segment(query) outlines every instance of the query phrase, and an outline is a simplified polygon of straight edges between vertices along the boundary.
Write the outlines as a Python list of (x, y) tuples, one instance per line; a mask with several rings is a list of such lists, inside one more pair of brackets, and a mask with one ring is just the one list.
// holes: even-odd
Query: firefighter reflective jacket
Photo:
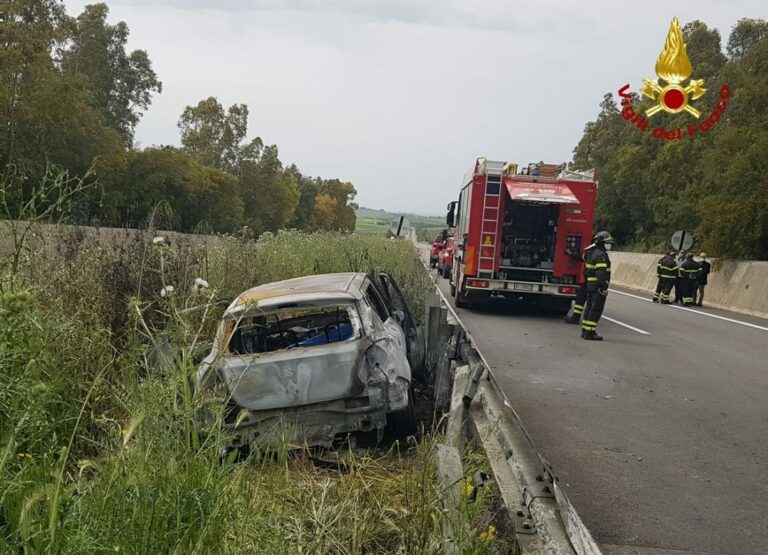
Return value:
[(657, 268), (657, 276), (662, 279), (674, 279), (677, 277), (679, 269), (676, 262), (673, 257), (667, 255), (661, 258), (658, 263)]
[(585, 273), (587, 277), (587, 283), (590, 288), (605, 289), (608, 287), (610, 280), (610, 261), (607, 253), (602, 245), (597, 245), (585, 253)]
[(697, 279), (699, 273), (701, 269), (699, 263), (692, 259), (687, 259), (679, 266), (679, 274), (681, 278)]

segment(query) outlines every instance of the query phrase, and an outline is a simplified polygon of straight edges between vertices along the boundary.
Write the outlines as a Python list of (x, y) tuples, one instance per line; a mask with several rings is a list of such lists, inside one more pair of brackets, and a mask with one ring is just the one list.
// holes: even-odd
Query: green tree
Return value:
[(131, 152), (123, 169), (106, 175), (103, 180), (104, 202), (104, 223), (108, 225), (134, 227), (145, 227), (155, 207), (162, 202), (168, 203), (174, 212), (173, 228), (191, 233), (204, 221), (214, 231), (233, 231), (242, 224), (243, 208), (238, 194), (236, 178), (225, 172), (200, 164), (184, 153), (172, 147), (163, 147)]
[(153, 92), (161, 93), (162, 87), (145, 50), (126, 51), (129, 29), (124, 21), (111, 26), (107, 21), (109, 10), (105, 3), (86, 5), (85, 10), (74, 20), (68, 22), (70, 39), (60, 55), (62, 69), (75, 75), (83, 76), (88, 80), (91, 105), (99, 111), (108, 125), (118, 131), (127, 145), (132, 145), (135, 127), (144, 111), (149, 107)]
[[(355, 229), (357, 205), (353, 201), (356, 195), (356, 191), (352, 183), (347, 182), (343, 182), (337, 179), (323, 180), (319, 188), (320, 196), (327, 196), (333, 199), (333, 218), (326, 224), (324, 223), (323, 229), (328, 229), (351, 232)], [(326, 206), (331, 206), (331, 203), (326, 203)]]
[(297, 181), (298, 185), (299, 198), (291, 221), (289, 225), (293, 228), (302, 230), (308, 228), (309, 224), (315, 204), (315, 199), (319, 192), (319, 188), (322, 180), (301, 175), (296, 165), (292, 165), (285, 170)]
[(84, 175), (96, 158), (120, 156), (123, 149), (118, 134), (104, 125), (104, 121), (100, 114), (90, 106), (87, 84), (82, 78), (61, 72), (54, 63), (52, 52), (66, 41), (66, 19), (61, 2), (42, 0), (24, 0), (7, 4), (2, 14), (4, 48), (0, 52), (0, 108), (3, 112), (3, 130), (0, 134), (0, 166), (6, 175), (12, 175), (18, 179), (20, 195), (28, 194), (27, 188), (41, 179), (50, 163), (66, 169), (72, 175)]
[(238, 173), (239, 166), (244, 162), (259, 161), (263, 147), (262, 139), (257, 137), (246, 143), (248, 119), (248, 107), (244, 104), (234, 104), (226, 111), (214, 96), (201, 101), (195, 106), (186, 106), (178, 122), (183, 148), (187, 153), (199, 162), (234, 174)]
[(315, 199), (315, 203), (309, 225), (313, 229), (327, 231), (333, 229), (338, 205), (338, 201), (334, 197), (327, 193), (319, 193)]
[(279, 159), (277, 146), (273, 145), (264, 148), (259, 162), (249, 160), (242, 162), (238, 168), (240, 193), (243, 200), (246, 223), (257, 233), (268, 231), (274, 232), (287, 226), (291, 222), (300, 197), (298, 181), (292, 171), (285, 171)]
[(61, 22), (65, 16), (63, 4), (55, 0), (22, 0), (5, 4), (0, 10), (0, 24), (2, 31), (0, 38), (3, 47), (0, 51), (0, 108), (3, 112), (2, 148), (0, 155), (4, 168), (16, 160), (17, 134), (21, 122), (28, 118), (29, 108), (28, 100), (34, 93), (38, 86), (49, 81), (54, 73), (51, 51), (54, 45), (62, 41)]
[(728, 56), (733, 60), (739, 60), (756, 45), (768, 36), (768, 22), (761, 19), (756, 19), (742, 18), (735, 25), (729, 37), (727, 48)]

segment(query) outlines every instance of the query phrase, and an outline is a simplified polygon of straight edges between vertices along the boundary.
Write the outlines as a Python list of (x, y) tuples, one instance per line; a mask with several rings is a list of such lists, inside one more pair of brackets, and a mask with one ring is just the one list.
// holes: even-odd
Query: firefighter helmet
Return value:
[(599, 231), (593, 238), (593, 243), (613, 243), (614, 239), (608, 231)]

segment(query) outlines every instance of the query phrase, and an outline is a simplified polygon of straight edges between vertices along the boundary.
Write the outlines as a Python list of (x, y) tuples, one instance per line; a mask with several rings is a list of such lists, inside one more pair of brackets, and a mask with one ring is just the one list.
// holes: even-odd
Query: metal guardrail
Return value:
[[(459, 450), (463, 449), (466, 440), (475, 437), (484, 450), (490, 464), (510, 518), (514, 525), (516, 543), (521, 553), (599, 555), (601, 551), (558, 483), (557, 475), (536, 449), (521, 420), (499, 386), (489, 366), (475, 345), (469, 332), (435, 283), (436, 302), (434, 297), (426, 302), (427, 362), (434, 372), (438, 406), (448, 409), (446, 436), (448, 443)], [(449, 358), (461, 359), (462, 365), (457, 367), (451, 381)], [(454, 388), (446, 404), (445, 384), (450, 381)]]

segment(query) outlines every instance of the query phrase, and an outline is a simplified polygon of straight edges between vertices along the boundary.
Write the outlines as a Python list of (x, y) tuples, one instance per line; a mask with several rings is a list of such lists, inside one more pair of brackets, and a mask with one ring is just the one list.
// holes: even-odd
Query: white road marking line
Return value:
[(669, 305), (674, 308), (718, 319), (738, 324), (760, 330), (768, 332), (768, 327), (761, 326), (725, 317), (696, 310), (687, 307), (683, 307), (674, 305)]
[[(670, 307), (718, 319), (725, 321), (768, 332), (768, 327), (758, 325), (730, 318), (693, 309), (686, 307), (670, 304)], [(650, 302), (652, 301), (647, 298), (613, 289), (609, 291), (619, 294)]]
[(640, 334), (647, 335), (651, 335), (651, 333), (635, 327), (615, 319), (611, 318), (607, 316), (603, 316), (602, 318), (609, 321), (619, 325), (627, 328)]
[(613, 289), (608, 289), (611, 290), (609, 291), (614, 293), (631, 297), (641, 300), (649, 302), (652, 302), (651, 299), (637, 295), (632, 294), (620, 291)]

